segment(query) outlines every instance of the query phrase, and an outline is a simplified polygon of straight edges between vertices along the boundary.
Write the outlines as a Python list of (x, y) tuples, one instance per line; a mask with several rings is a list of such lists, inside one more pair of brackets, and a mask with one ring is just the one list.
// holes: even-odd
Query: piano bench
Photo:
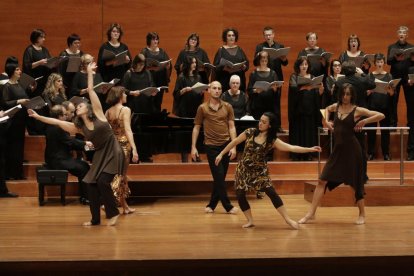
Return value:
[(38, 184), (39, 196), (39, 205), (42, 206), (44, 205), (44, 190), (45, 186), (49, 185), (56, 186), (60, 186), (60, 190), (61, 204), (64, 205), (66, 204), (65, 196), (66, 188), (66, 184), (68, 180), (68, 170), (54, 170), (48, 169), (44, 167), (37, 167), (36, 170), (36, 175)]

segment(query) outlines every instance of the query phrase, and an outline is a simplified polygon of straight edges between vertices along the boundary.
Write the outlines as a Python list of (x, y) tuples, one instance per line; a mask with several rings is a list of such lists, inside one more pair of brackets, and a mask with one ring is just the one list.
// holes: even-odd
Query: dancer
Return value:
[(113, 191), (116, 198), (122, 207), (123, 209), (123, 214), (128, 214), (132, 213), (136, 210), (128, 206), (126, 199), (131, 193), (128, 186), (127, 175), (127, 171), (131, 154), (132, 151), (132, 162), (136, 163), (139, 159), (131, 127), (131, 109), (123, 105), (126, 101), (126, 88), (119, 86), (111, 88), (109, 92), (106, 101), (110, 108), (106, 111), (105, 115), (112, 128), (119, 143), (124, 153), (125, 160), (124, 161), (124, 166), (122, 176), (122, 181), (119, 186), (112, 186)]
[(240, 207), (249, 222), (243, 225), (243, 228), (254, 227), (253, 218), (249, 204), (246, 198), (246, 192), (253, 189), (257, 191), (264, 190), (267, 195), (271, 199), (273, 204), (276, 209), (289, 225), (294, 229), (298, 229), (298, 223), (289, 217), (281, 199), (273, 187), (268, 171), (266, 160), (267, 153), (274, 148), (278, 150), (295, 152), (299, 153), (316, 152), (320, 152), (321, 148), (317, 146), (307, 148), (288, 144), (277, 138), (278, 127), (275, 115), (270, 112), (266, 112), (260, 117), (258, 128), (249, 128), (242, 133), (222, 150), (215, 159), (215, 164), (219, 165), (224, 155), (231, 149), (242, 142), (246, 141), (242, 158), (239, 162), (236, 169), (235, 181), (236, 193)]
[[(364, 195), (364, 178), (363, 159), (361, 147), (355, 134), (355, 131), (360, 132), (366, 124), (377, 122), (385, 118), (382, 113), (355, 106), (356, 96), (356, 92), (354, 88), (351, 84), (344, 84), (340, 89), (337, 103), (331, 105), (326, 108), (326, 123), (329, 129), (334, 131), (334, 148), (324, 168), (320, 177), (320, 181), (315, 190), (310, 210), (298, 223), (306, 223), (310, 220), (314, 219), (317, 208), (326, 189), (332, 190), (343, 183), (350, 186), (354, 189), (355, 193), (356, 202), (359, 209), (359, 216), (355, 223), (359, 225), (365, 223)], [(331, 111), (335, 113), (333, 122), (329, 120)], [(362, 116), (366, 118), (361, 120)]]
[(194, 121), (194, 126), (192, 134), (191, 156), (194, 161), (200, 156), (196, 147), (200, 131), (202, 125), (204, 130), (204, 143), (210, 169), (213, 179), (213, 189), (209, 203), (205, 208), (205, 213), (213, 213), (220, 200), (227, 213), (232, 214), (236, 214), (239, 209), (232, 205), (228, 197), (225, 185), (225, 180), (230, 159), (236, 158), (236, 149), (235, 147), (230, 150), (230, 154), (224, 156), (223, 160), (219, 166), (215, 166), (215, 159), (218, 153), (224, 149), (230, 141), (236, 138), (236, 133), (233, 108), (230, 104), (221, 100), (222, 88), (221, 84), (217, 81), (212, 81), (209, 86), (208, 92), (210, 95), (209, 100), (199, 106)]
[(111, 187), (115, 181), (121, 181), (122, 172), (124, 157), (123, 152), (103, 112), (100, 102), (96, 93), (93, 89), (93, 73), (96, 68), (96, 63), (92, 62), (87, 66), (88, 80), (88, 93), (91, 101), (91, 105), (87, 104), (83, 102), (77, 105), (74, 123), (46, 117), (39, 115), (34, 110), (29, 110), (29, 116), (47, 124), (57, 125), (72, 134), (79, 133), (83, 134), (86, 140), (91, 141), (95, 148), (95, 153), (93, 157), (91, 168), (83, 180), (84, 182), (89, 184), (89, 191), (90, 209), (92, 216), (91, 220), (82, 224), (84, 226), (100, 225), (100, 202), (102, 201), (105, 207), (106, 216), (109, 220), (107, 224), (109, 226), (115, 225), (119, 216), (119, 211)]

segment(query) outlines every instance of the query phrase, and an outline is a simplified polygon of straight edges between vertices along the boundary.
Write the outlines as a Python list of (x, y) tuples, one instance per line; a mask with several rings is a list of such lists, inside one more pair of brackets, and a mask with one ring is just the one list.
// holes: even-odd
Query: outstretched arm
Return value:
[(44, 123), (51, 125), (55, 125), (58, 126), (71, 134), (81, 133), (81, 131), (73, 124), (75, 123), (60, 120), (53, 118), (42, 116), (37, 113), (34, 110), (30, 109), (28, 111), (29, 116)]
[(298, 153), (320, 152), (323, 151), (320, 149), (322, 148), (318, 146), (310, 147), (304, 147), (293, 145), (286, 143), (279, 139), (276, 139), (275, 144), (274, 142), (273, 148), (275, 148), (280, 151), (288, 151)]
[(246, 136), (245, 132), (244, 132), (234, 139), (220, 152), (216, 158), (215, 163), (217, 165), (220, 163), (223, 156), (225, 154), (236, 147), (239, 144), (246, 140), (247, 137)]
[(94, 71), (97, 67), (95, 62), (91, 62), (93, 63), (88, 64), (87, 68), (88, 78), (88, 89), (87, 87), (89, 98), (91, 101), (92, 108), (94, 113), (99, 120), (103, 121), (107, 121), (107, 120), (103, 111), (102, 106), (96, 93), (94, 90), (93, 85), (93, 77)]

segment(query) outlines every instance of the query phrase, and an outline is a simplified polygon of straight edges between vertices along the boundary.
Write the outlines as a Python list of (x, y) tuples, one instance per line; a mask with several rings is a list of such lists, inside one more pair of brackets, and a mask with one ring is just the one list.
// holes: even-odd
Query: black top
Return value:
[[(89, 97), (87, 93), (80, 95), (80, 91), (87, 88), (87, 73), (80, 72), (76, 72), (72, 82), (72, 89), (70, 94), (73, 96)], [(93, 76), (93, 81), (94, 85), (96, 85), (104, 81), (99, 73), (95, 73)], [(100, 95), (99, 93), (98, 96)]]
[(404, 72), (403, 74), (404, 68), (404, 60), (402, 61), (397, 61), (394, 56), (390, 56), (390, 53), (392, 49), (406, 49), (414, 47), (414, 45), (408, 43), (402, 44), (398, 41), (397, 42), (388, 46), (387, 59), (387, 64), (391, 66), (390, 71), (391, 75), (395, 78), (400, 78), (404, 77)]
[[(284, 62), (279, 58), (275, 59), (270, 59), (269, 64), (269, 68), (270, 68), (276, 72), (278, 79), (278, 80), (282, 81), (284, 80), (283, 73), (281, 66), (287, 66), (288, 64), (288, 60), (287, 58)], [(272, 48), (277, 49), (286, 47), (284, 45), (277, 42), (275, 42), (270, 46), (266, 41), (256, 46), (255, 55), (256, 56), (258, 52), (262, 51), (264, 47), (268, 48)]]
[(229, 89), (222, 94), (221, 99), (231, 104), (233, 108), (234, 112), (235, 119), (239, 119), (244, 116), (248, 113), (248, 99), (247, 95), (244, 91), (240, 91), (240, 93), (236, 95), (232, 95)]
[(131, 62), (116, 66), (110, 65), (109, 66), (105, 65), (106, 60), (103, 59), (103, 53), (104, 49), (113, 52), (114, 54), (118, 54), (127, 50), (128, 50), (128, 55), (131, 61), (131, 55), (127, 45), (121, 42), (119, 46), (117, 47), (112, 46), (109, 42), (105, 42), (99, 49), (98, 58), (98, 69), (104, 81), (107, 82), (111, 81), (116, 78), (121, 79), (127, 70), (130, 68)]
[[(318, 60), (311, 59), (310, 62), (310, 74), (314, 76), (327, 75), (328, 64), (329, 64), (327, 61), (324, 67), (321, 62)], [(302, 49), (298, 54), (298, 58), (302, 56), (306, 56), (309, 54), (316, 54), (320, 55), (326, 51), (322, 48), (317, 48), (319, 49), (311, 49), (305, 50), (307, 49)]]
[[(216, 80), (220, 82), (222, 86), (222, 91), (227, 91), (230, 87), (229, 83), (231, 75), (235, 74), (240, 77), (240, 90), (246, 91), (246, 80), (245, 73), (249, 68), (249, 62), (242, 48), (238, 47), (227, 49), (223, 47), (220, 47), (217, 52), (214, 59), (214, 64), (216, 67)], [(225, 68), (222, 66), (217, 66), (220, 64), (221, 58), (225, 59), (235, 64), (240, 63), (246, 61), (245, 65), (246, 65), (245, 69), (243, 70), (232, 73), (222, 70)]]
[(20, 99), (27, 99), (29, 98), (24, 89), (17, 82), (16, 84), (6, 83), (3, 87), (2, 95), (3, 101), (5, 105), (5, 108), (9, 109), (17, 105), (17, 101)]
[[(129, 69), (124, 76), (120, 84), (128, 90), (133, 91), (137, 90), (141, 90), (148, 87), (154, 87), (155, 85), (152, 79), (151, 73), (147, 70), (140, 72), (131, 72)], [(128, 96), (127, 103), (128, 105), (134, 113), (146, 113), (150, 114), (156, 112), (154, 101), (154, 97), (142, 94), (139, 96)]]
[[(162, 68), (162, 69), (154, 71), (155, 70), (150, 70), (150, 71), (152, 75), (153, 83), (154, 81), (156, 87), (164, 86), (168, 86), (170, 79), (171, 70), (169, 70), (165, 67)], [(159, 51), (152, 51), (148, 48), (144, 48), (141, 52), (146, 58), (146, 59), (150, 58), (160, 62), (166, 61), (170, 59), (166, 51), (159, 47)]]
[[(63, 80), (63, 84), (65, 88), (67, 98), (71, 98), (73, 96), (69, 93), (72, 91), (72, 85), (73, 79), (76, 73), (77, 72), (66, 72), (69, 60), (69, 59), (62, 61), (59, 67), (59, 72), (62, 76)], [(80, 57), (84, 54), (81, 50), (78, 54), (70, 54), (65, 50), (61, 52), (59, 56), (72, 57)]]
[(346, 83), (352, 84), (356, 91), (356, 100), (355, 104), (360, 107), (367, 107), (367, 91), (375, 88), (376, 86), (373, 77), (368, 75), (366, 76), (358, 76), (353, 75), (347, 76), (338, 80), (334, 88), (332, 98), (333, 102), (337, 102), (338, 98), (339, 88), (343, 86)]
[[(387, 93), (385, 94), (372, 92), (368, 97), (368, 108), (374, 110), (386, 110), (390, 107), (391, 101), (391, 96)], [(373, 74), (371, 71), (370, 75), (371, 78), (375, 78), (382, 81), (387, 82), (391, 81), (393, 79), (391, 74), (390, 73), (380, 74)]]
[(257, 71), (257, 69), (250, 74), (247, 92), (249, 97), (249, 102), (251, 114), (256, 120), (260, 119), (264, 112), (272, 112), (276, 114), (276, 103), (277, 96), (278, 98), (277, 89), (275, 92), (271, 87), (267, 91), (263, 91), (260, 93), (253, 93), (253, 87), (256, 81), (263, 81), (272, 82), (278, 80), (277, 76), (274, 70), (266, 71)]
[(47, 80), (49, 76), (52, 72), (52, 70), (45, 66), (41, 65), (36, 67), (37, 68), (32, 68), (32, 63), (33, 63), (46, 58), (52, 58), (47, 48), (44, 47), (40, 50), (36, 50), (33, 45), (29, 45), (25, 50), (23, 56), (23, 72), (35, 78), (43, 77), (37, 81), (37, 86), (35, 90), (29, 97), (33, 97), (41, 95), (45, 87)]
[(201, 82), (201, 78), (199, 75), (193, 76), (189, 76), (187, 77), (182, 74), (181, 73), (176, 82), (173, 95), (174, 97), (173, 111), (175, 115), (180, 116), (178, 117), (194, 118), (196, 114), (198, 106), (203, 102), (204, 93), (198, 93), (191, 91), (181, 94), (180, 91), (183, 88), (192, 86), (198, 82)]
[(177, 58), (177, 60), (174, 66), (175, 69), (177, 74), (177, 78), (182, 72), (182, 63), (183, 65), (185, 59), (195, 57), (198, 61), (199, 65), (199, 69), (198, 71), (202, 81), (201, 82), (206, 84), (210, 82), (208, 78), (209, 74), (204, 70), (199, 70), (205, 67), (201, 65), (205, 63), (210, 63), (210, 61), (206, 52), (202, 48), (198, 48), (194, 51), (185, 50), (185, 49), (181, 50)]
[(70, 159), (74, 159), (71, 152), (73, 150), (83, 150), (86, 143), (83, 141), (72, 137), (60, 127), (52, 125), (48, 125), (46, 129), (46, 140), (45, 157), (45, 162), (53, 168), (62, 166), (57, 165), (62, 161)]
[[(348, 61), (356, 59), (354, 57), (349, 56), (347, 51), (346, 50), (340, 54), (339, 58), (338, 58), (341, 63), (341, 65), (344, 61)], [(365, 74), (368, 74), (369, 72), (369, 67), (368, 69), (362, 68), (361, 68)], [(361, 50), (359, 56), (363, 56), (366, 54), (362, 51)], [(363, 60), (366, 61), (366, 60), (367, 59)]]

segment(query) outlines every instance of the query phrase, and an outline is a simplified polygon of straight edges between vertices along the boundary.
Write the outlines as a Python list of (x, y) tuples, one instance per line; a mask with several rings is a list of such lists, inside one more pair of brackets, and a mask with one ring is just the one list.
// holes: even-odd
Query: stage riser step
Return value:
[[(175, 196), (185, 196), (210, 194), (212, 189), (212, 181), (201, 181), (196, 180), (192, 181), (174, 181), (164, 182), (155, 181), (149, 182), (141, 181), (137, 182), (133, 181), (129, 182), (129, 186), (131, 190), (132, 196), (152, 196), (156, 197)], [(9, 190), (18, 194), (23, 197), (38, 197), (38, 185), (35, 180), (31, 181), (25, 181), (13, 181), (7, 183)], [(279, 194), (299, 194), (303, 193), (303, 185), (306, 180), (272, 180), (273, 184)], [(66, 195), (69, 197), (78, 195), (78, 182), (72, 181), (66, 184)], [(60, 196), (60, 188), (57, 186), (45, 186), (45, 199), (49, 196), (54, 197)], [(229, 194), (234, 194), (234, 180), (226, 180), (226, 186)]]
[[(414, 205), (414, 186), (411, 180), (403, 185), (399, 185), (398, 181), (376, 181), (375, 183), (370, 181), (371, 183), (365, 185), (365, 206), (408, 206)], [(351, 187), (342, 184), (332, 191), (327, 190), (322, 199), (320, 206), (327, 207), (337, 207), (356, 206), (354, 192)], [(308, 202), (312, 202), (313, 195), (317, 184), (316, 182), (306, 182), (304, 185), (304, 197)]]
[[(25, 141), (25, 154), (24, 159), (33, 162), (44, 162), (45, 136), (26, 136)], [(399, 159), (400, 153), (400, 136), (396, 133), (392, 133), (390, 141), (390, 153), (394, 161), (395, 160)], [(169, 153), (167, 154), (159, 154), (153, 156), (154, 162), (160, 163), (167, 162), (181, 162), (181, 155), (178, 153)], [(321, 136), (321, 144), (323, 147), (324, 152), (322, 154), (322, 158), (326, 160), (329, 150), (329, 141), (328, 137), (324, 135), (325, 136)], [(289, 153), (285, 152), (279, 152), (275, 151), (273, 156), (275, 161), (289, 161)], [(380, 136), (381, 135), (377, 134), (376, 147), (376, 153), (377, 160), (382, 160), (383, 158), (381, 151), (380, 140)], [(278, 137), (283, 141), (288, 142), (288, 135), (282, 135)], [(406, 148), (407, 134), (404, 134), (404, 157), (406, 156), (405, 151)], [(201, 157), (206, 160), (204, 153)]]

